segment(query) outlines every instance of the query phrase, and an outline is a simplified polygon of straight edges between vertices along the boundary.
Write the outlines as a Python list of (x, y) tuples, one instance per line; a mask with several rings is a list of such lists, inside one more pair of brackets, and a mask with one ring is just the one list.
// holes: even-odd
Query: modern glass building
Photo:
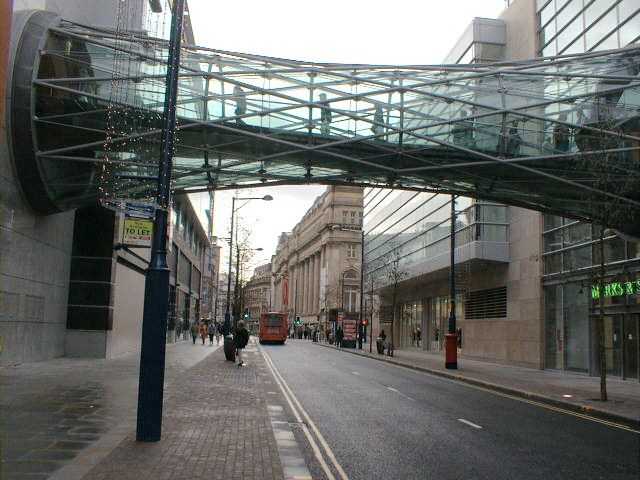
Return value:
[[(636, 280), (640, 278), (639, 245), (608, 230), (604, 232), (604, 257), (607, 264), (607, 286), (603, 295), (593, 289), (595, 272), (599, 264), (599, 227), (518, 208), (459, 198), (457, 204), (455, 267), (458, 326), (462, 328), (461, 355), (470, 357), (538, 367), (597, 374), (594, 322), (600, 298), (604, 298), (608, 372), (624, 378), (638, 379), (640, 313)], [(378, 307), (379, 319), (373, 318), (373, 326), (389, 332), (393, 310), (395, 342), (398, 347), (418, 347), (413, 335), (419, 325), (422, 335), (421, 349), (440, 350), (449, 317), (450, 196), (373, 189), (365, 193), (364, 210), (365, 293), (365, 302)], [(479, 63), (619, 48), (640, 40), (640, 0), (512, 0), (498, 19), (475, 19), (445, 59), (445, 63)], [(566, 111), (569, 122), (579, 123), (580, 109), (568, 104)], [(524, 149), (528, 141), (541, 142), (545, 139), (528, 139), (526, 126), (520, 126)], [(569, 150), (577, 150), (575, 135), (571, 132)], [(400, 281), (394, 290), (394, 278)]]
[[(599, 310), (600, 297), (605, 299), (605, 347), (609, 374), (638, 380), (640, 306), (635, 282), (640, 276), (640, 245), (632, 239), (625, 239), (608, 230), (603, 231), (606, 277), (607, 288), (603, 297), (595, 290), (600, 262), (600, 227), (553, 216), (545, 216), (543, 238), (545, 321), (545, 367), (597, 374), (594, 326)], [(538, 32), (539, 54), (546, 56), (619, 48), (640, 41), (640, 0), (537, 0), (536, 9), (539, 25)], [(577, 151), (576, 137), (572, 136), (569, 147)], [(572, 113), (577, 122), (578, 110)]]

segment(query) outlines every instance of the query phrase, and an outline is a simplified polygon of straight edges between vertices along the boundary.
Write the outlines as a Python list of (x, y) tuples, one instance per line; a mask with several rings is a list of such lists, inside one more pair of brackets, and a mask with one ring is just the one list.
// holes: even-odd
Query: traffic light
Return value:
[(245, 309), (242, 316), (246, 319), (246, 318), (250, 318), (250, 311), (249, 313), (248, 309)]
[(295, 323), (296, 326), (300, 326), (302, 323), (302, 322), (299, 316), (296, 316)]
[(364, 326), (368, 325), (368, 320), (365, 318), (364, 317), (361, 321), (361, 325)]

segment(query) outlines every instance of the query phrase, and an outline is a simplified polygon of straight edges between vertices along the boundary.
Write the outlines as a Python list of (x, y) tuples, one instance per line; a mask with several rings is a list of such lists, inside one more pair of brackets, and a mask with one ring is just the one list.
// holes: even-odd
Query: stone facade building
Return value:
[(362, 215), (363, 192), (361, 188), (337, 186), (329, 186), (325, 193), (317, 198), (310, 209), (290, 233), (283, 233), (280, 237), (276, 253), (272, 261), (273, 283), (273, 310), (289, 312), (291, 326), (298, 317), (301, 324), (309, 328), (320, 327), (320, 331), (326, 331), (332, 318), (340, 310), (350, 312), (359, 311)]
[(254, 328), (259, 319), (261, 313), (268, 312), (272, 306), (272, 295), (271, 288), (272, 284), (271, 263), (268, 263), (255, 268), (253, 276), (247, 283), (244, 288), (244, 299), (243, 303), (244, 309), (248, 314), (249, 326)]

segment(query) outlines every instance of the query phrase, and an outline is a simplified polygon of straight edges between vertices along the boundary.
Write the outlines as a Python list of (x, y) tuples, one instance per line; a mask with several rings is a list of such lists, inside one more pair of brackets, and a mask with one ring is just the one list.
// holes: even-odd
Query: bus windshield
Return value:
[(281, 316), (265, 316), (263, 321), (265, 325), (270, 326), (279, 326), (281, 325), (283, 321), (283, 317)]

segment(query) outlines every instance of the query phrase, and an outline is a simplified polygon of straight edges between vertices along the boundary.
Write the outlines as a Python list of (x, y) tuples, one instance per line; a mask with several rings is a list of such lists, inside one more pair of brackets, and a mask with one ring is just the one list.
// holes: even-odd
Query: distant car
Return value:
[(259, 325), (259, 340), (261, 344), (268, 343), (276, 343), (283, 344), (286, 342), (288, 331), (288, 316), (286, 313), (274, 312), (269, 312), (260, 314)]

